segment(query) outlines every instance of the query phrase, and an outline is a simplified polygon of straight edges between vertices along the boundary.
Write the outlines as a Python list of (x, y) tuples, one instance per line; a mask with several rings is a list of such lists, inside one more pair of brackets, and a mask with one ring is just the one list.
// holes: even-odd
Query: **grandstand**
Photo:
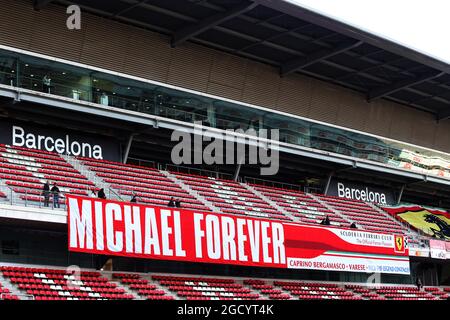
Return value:
[[(283, 1), (143, 1), (111, 0), (107, 3), (81, 0), (0, 0), (0, 131), (0, 300), (447, 300), (450, 293), (450, 235), (448, 230), (450, 201), (449, 96), (449, 65)], [(226, 161), (209, 164), (195, 161), (213, 139), (245, 152)], [(173, 162), (174, 131), (192, 135), (194, 148), (191, 161)], [(272, 175), (261, 175), (268, 163), (252, 161), (251, 145), (277, 156), (278, 171)], [(70, 30), (65, 27), (67, 5), (81, 6), (81, 30)], [(59, 187), (59, 208), (51, 195), (47, 206), (43, 186), (46, 182)], [(272, 133), (258, 141), (247, 130), (278, 129), (278, 142)], [(168, 202), (175, 198), (181, 202), (181, 208), (171, 208)], [(103, 188), (106, 200), (91, 196)], [(425, 287), (418, 290), (415, 279), (421, 278)]]
[[(3, 299), (18, 299), (55, 300), (115, 300), (122, 299), (151, 300), (303, 300), (325, 299), (338, 300), (360, 300), (369, 299), (386, 300), (446, 300), (450, 292), (450, 287), (440, 287), (426, 286), (423, 291), (419, 291), (416, 287), (395, 285), (369, 286), (365, 284), (352, 284), (325, 282), (297, 281), (282, 281), (274, 279), (199, 276), (193, 275), (152, 274), (99, 272), (93, 271), (82, 271), (78, 275), (63, 269), (41, 267), (1, 266), (3, 279), (8, 280), (13, 284), (12, 289), (3, 288)], [(12, 290), (18, 294), (11, 294)]]

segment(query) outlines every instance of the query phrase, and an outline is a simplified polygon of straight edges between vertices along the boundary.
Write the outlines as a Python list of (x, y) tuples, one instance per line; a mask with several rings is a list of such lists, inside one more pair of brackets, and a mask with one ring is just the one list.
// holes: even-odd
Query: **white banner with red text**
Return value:
[(176, 208), (169, 208), (67, 195), (69, 251), (141, 258), (267, 267), (359, 272), (374, 272), (398, 274), (409, 274), (409, 253), (403, 236), (370, 232), (360, 230), (306, 225), (272, 220), (212, 213), (198, 212)]

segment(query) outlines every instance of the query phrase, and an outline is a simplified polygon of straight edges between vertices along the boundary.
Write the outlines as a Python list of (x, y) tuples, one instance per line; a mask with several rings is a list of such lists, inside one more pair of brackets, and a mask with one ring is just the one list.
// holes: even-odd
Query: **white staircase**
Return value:
[(245, 183), (240, 183), (241, 187), (242, 186), (254, 194), (258, 197), (263, 200), (275, 209), (293, 220), (293, 221), (300, 222), (300, 218), (296, 217), (274, 202), (257, 190), (251, 186)]
[(10, 292), (11, 295), (15, 295), (19, 297), (20, 300), (34, 300), (33, 296), (25, 294), (24, 295), (24, 291), (22, 291), (17, 287), (10, 282), (9, 278), (5, 277), (0, 273), (0, 282), (3, 288), (7, 288)]
[(213, 212), (217, 213), (221, 213), (221, 212), (218, 208), (213, 205), (213, 203), (207, 200), (202, 196), (195, 190), (194, 190), (188, 185), (184, 183), (174, 175), (167, 171), (160, 170), (161, 174), (162, 173), (168, 178), (175, 183), (192, 196), (201, 202)]
[[(344, 215), (339, 211), (334, 208), (324, 201), (319, 198), (321, 197), (318, 197), (311, 193), (308, 193), (309, 196), (318, 202), (323, 206), (330, 210), (335, 214), (343, 219), (349, 223), (349, 225), (357, 222), (355, 222), (346, 216)], [(364, 230), (365, 229), (361, 226), (359, 226), (360, 228)]]
[(129, 286), (120, 282), (120, 281), (113, 280), (109, 280), (109, 282), (116, 284), (117, 288), (124, 289), (126, 294), (132, 295), (135, 298), (132, 300), (146, 300), (145, 298), (141, 296), (136, 292), (129, 288)]
[[(61, 155), (64, 159), (90, 181), (93, 182), (96, 187), (100, 189), (103, 188), (106, 194), (107, 198), (115, 200), (124, 201), (118, 190), (114, 188), (108, 183), (104, 181), (101, 177), (97, 176), (95, 172), (91, 170), (80, 161), (74, 157), (67, 155)], [(90, 192), (87, 193), (90, 194)]]
[(173, 292), (171, 291), (166, 287), (160, 284), (158, 281), (151, 279), (151, 278), (150, 274), (149, 277), (145, 280), (147, 280), (150, 282), (148, 283), (156, 286), (156, 289), (164, 291), (167, 294), (165, 295), (173, 296), (174, 298), (174, 300), (184, 300), (175, 293), (177, 292)]

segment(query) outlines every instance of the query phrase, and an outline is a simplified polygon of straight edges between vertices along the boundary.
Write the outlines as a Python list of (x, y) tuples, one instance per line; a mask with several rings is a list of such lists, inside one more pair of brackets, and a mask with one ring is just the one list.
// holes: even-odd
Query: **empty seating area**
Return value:
[(177, 294), (178, 297), (188, 300), (256, 300), (260, 298), (260, 295), (256, 293), (252, 293), (250, 288), (246, 287), (242, 284), (237, 283), (234, 279), (225, 279), (209, 277), (189, 277), (167, 276), (156, 276), (156, 275), (151, 278), (157, 281), (171, 291)]
[(114, 273), (113, 278), (119, 279), (120, 283), (125, 286), (137, 293), (141, 297), (148, 300), (174, 300), (174, 296), (169, 294), (165, 291), (157, 288), (158, 285), (150, 283), (150, 281), (142, 278), (139, 274)]
[(358, 285), (345, 285), (346, 288), (360, 294), (363, 298), (373, 300), (446, 300), (449, 296), (450, 288), (426, 287), (422, 290), (418, 290), (416, 286), (373, 286), (369, 287)]
[(356, 200), (343, 199), (338, 197), (327, 196), (321, 195), (320, 199), (325, 202), (343, 215), (347, 216), (351, 220), (364, 229), (370, 231), (389, 233), (404, 234), (405, 231), (400, 224), (394, 222), (388, 217), (380, 213), (364, 202)]
[(78, 275), (68, 271), (59, 269), (14, 267), (5, 266), (0, 267), (3, 277), (8, 278), (11, 283), (15, 285), (27, 295), (33, 296), (35, 300), (131, 300), (135, 298), (133, 295), (126, 294), (124, 288), (119, 288), (113, 283), (109, 282), (107, 278), (103, 277), (97, 272), (83, 271)]
[(79, 160), (99, 177), (108, 183), (122, 195), (126, 200), (136, 193), (140, 203), (162, 206), (166, 206), (171, 197), (179, 198), (182, 204), (183, 208), (195, 210), (210, 211), (207, 207), (188, 193), (158, 170), (150, 167), (143, 167), (87, 158), (79, 158)]
[(292, 220), (277, 210), (260, 198), (237, 182), (230, 180), (226, 180), (203, 176), (184, 173), (172, 172), (173, 175), (191, 188), (196, 191), (207, 200), (209, 201), (223, 213), (230, 214), (234, 214), (247, 215), (255, 217), (270, 218), (284, 220)]
[(280, 287), (285, 291), (289, 291), (291, 295), (301, 300), (333, 299), (338, 300), (362, 300), (362, 297), (355, 295), (355, 293), (347, 289), (336, 284), (322, 283), (301, 282), (285, 281), (275, 281), (274, 284)]
[(280, 288), (276, 288), (276, 287), (263, 280), (252, 279), (248, 279), (243, 281), (244, 284), (251, 287), (254, 291), (258, 291), (261, 295), (267, 299), (272, 300), (289, 300), (294, 298), (289, 294), (290, 293), (285, 292)]
[(393, 287), (389, 286), (387, 287), (382, 287), (378, 289), (375, 289), (375, 292), (380, 295), (383, 295), (386, 299), (393, 300), (434, 300), (438, 298), (430, 292), (424, 291), (420, 291), (416, 288), (412, 287), (401, 287), (395, 286)]
[(278, 188), (255, 184), (251, 184), (252, 187), (291, 214), (299, 219), (299, 222), (310, 224), (318, 224), (328, 215), (331, 221), (331, 224), (337, 226), (348, 227), (349, 223), (325, 207), (308, 194), (300, 191)]
[[(50, 152), (32, 149), (11, 146), (2, 144), (0, 147), (0, 177), (19, 196), (21, 200), (37, 204), (43, 204), (42, 187), (45, 182), (56, 183), (62, 194), (66, 194), (88, 195), (87, 190), (95, 184), (90, 181), (75, 169), (58, 154)], [(58, 199), (61, 204), (66, 201), (62, 198)], [(50, 203), (53, 203), (53, 197), (50, 197)]]

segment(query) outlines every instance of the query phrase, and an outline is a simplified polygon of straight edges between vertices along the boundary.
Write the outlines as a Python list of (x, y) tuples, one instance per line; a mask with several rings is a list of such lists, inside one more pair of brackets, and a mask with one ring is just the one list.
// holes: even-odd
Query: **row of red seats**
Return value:
[[(69, 271), (64, 269), (60, 269), (38, 268), (18, 267), (12, 266), (0, 266), (0, 271), (5, 272), (3, 271), (12, 272), (23, 272), (34, 273), (55, 274), (63, 274), (72, 275), (76, 273), (73, 271)], [(101, 277), (101, 273), (94, 271), (80, 271), (80, 275), (85, 276), (97, 277)]]

